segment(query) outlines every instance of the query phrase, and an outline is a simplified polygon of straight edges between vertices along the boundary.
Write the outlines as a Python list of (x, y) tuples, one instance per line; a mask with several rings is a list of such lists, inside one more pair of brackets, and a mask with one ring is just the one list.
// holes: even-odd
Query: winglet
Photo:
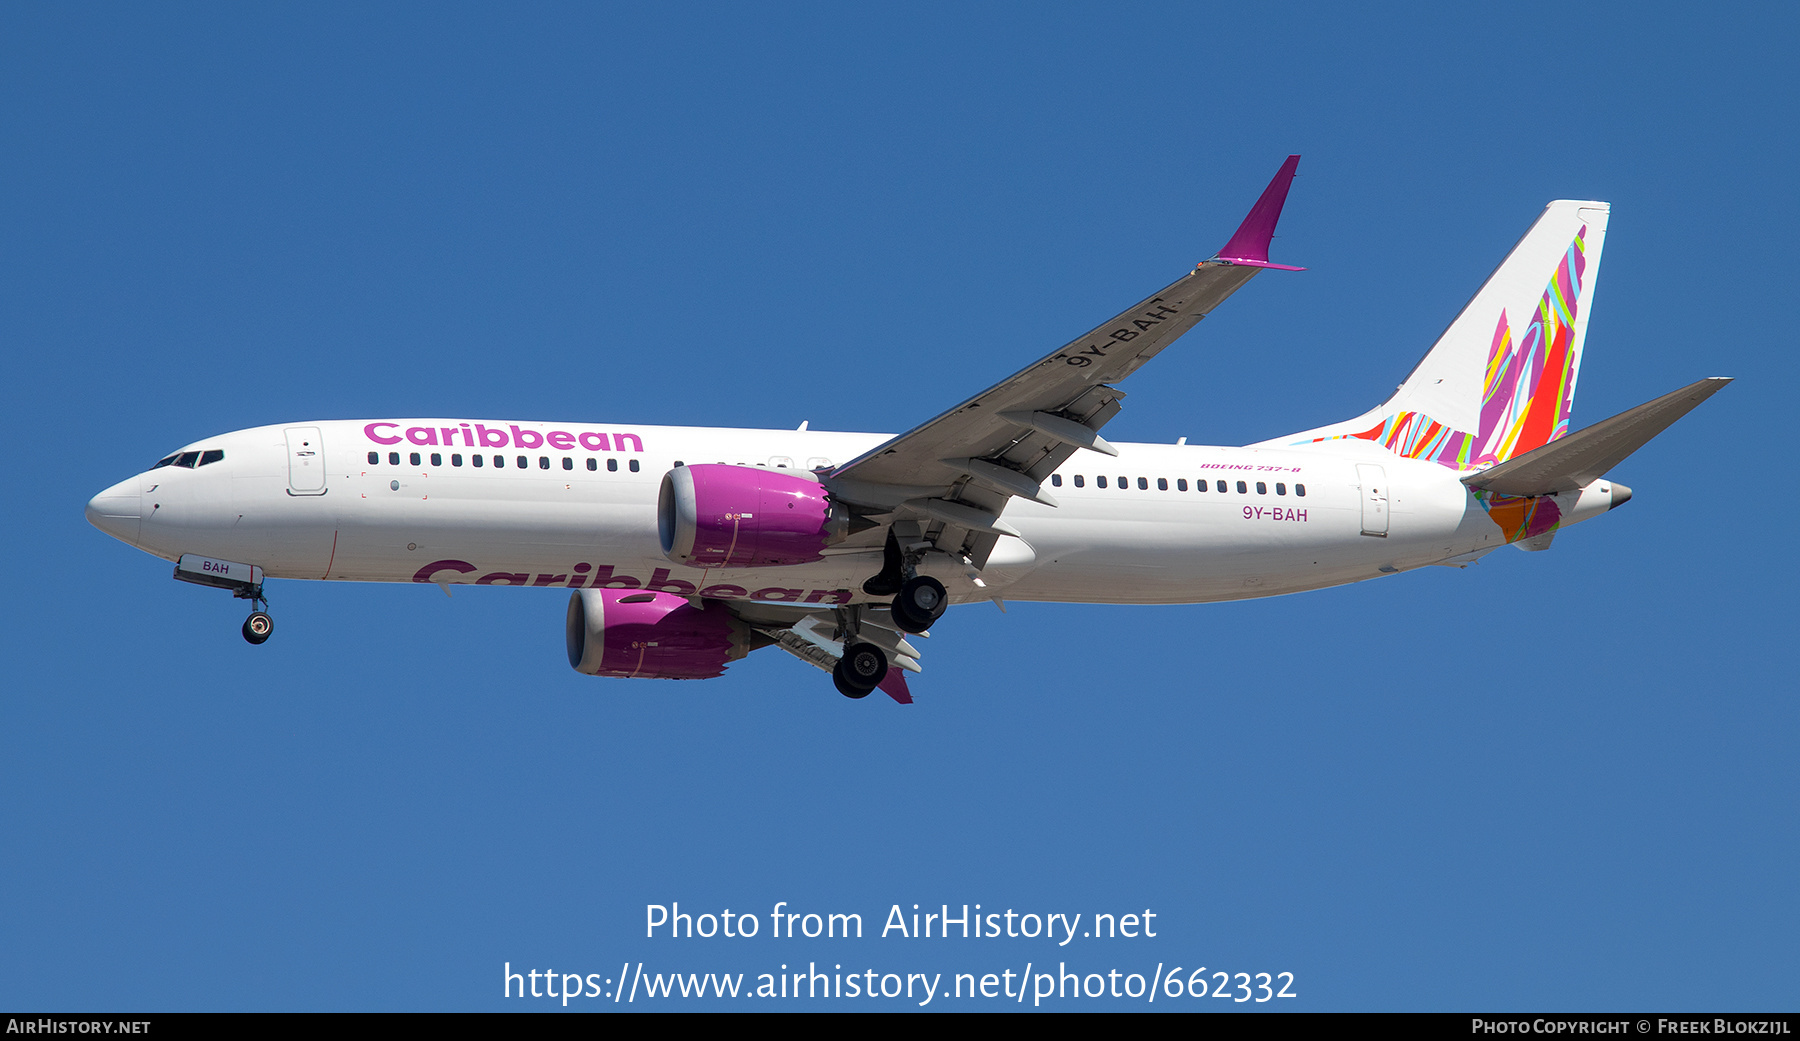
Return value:
[(1235, 265), (1297, 271), (1305, 268), (1271, 263), (1268, 258), (1269, 246), (1295, 173), (1300, 156), (1296, 154), (1288, 157), (1235, 233), (1212, 260)]
[(877, 687), (900, 704), (913, 704), (913, 698), (907, 686), (903, 671), (898, 668), (891, 668)]

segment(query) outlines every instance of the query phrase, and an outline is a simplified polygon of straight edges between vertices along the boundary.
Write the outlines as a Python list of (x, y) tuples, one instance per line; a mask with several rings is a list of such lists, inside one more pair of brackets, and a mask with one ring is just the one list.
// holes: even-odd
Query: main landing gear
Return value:
[(906, 581), (891, 605), (891, 613), (896, 625), (904, 631), (917, 634), (924, 632), (942, 616), (948, 605), (947, 591), (941, 582), (929, 576), (916, 575)]
[(948, 605), (947, 590), (937, 579), (918, 573), (917, 568), (930, 543), (921, 539), (904, 544), (891, 527), (884, 549), (884, 565), (882, 571), (864, 583), (863, 591), (872, 596), (894, 595), (890, 610), (896, 625), (908, 633), (923, 633), (942, 616)]
[(839, 691), (847, 697), (857, 699), (865, 697), (878, 687), (885, 677), (889, 668), (887, 656), (878, 646), (865, 642), (857, 642), (846, 647), (842, 657), (833, 670), (834, 683)]

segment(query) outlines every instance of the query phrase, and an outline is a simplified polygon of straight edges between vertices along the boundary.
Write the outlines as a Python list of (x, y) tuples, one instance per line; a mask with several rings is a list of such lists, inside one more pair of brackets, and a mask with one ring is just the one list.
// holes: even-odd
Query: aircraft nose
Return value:
[(87, 503), (85, 513), (88, 521), (98, 529), (129, 544), (136, 545), (139, 538), (141, 519), (141, 500), (137, 477), (135, 477), (102, 491)]

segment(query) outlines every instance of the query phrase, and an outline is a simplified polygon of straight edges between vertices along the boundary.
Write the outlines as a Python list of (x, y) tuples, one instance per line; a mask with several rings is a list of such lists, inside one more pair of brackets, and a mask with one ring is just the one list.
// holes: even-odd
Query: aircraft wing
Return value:
[(995, 386), (825, 475), (825, 482), (835, 498), (875, 510), (916, 517), (927, 527), (938, 525), (968, 533), (967, 548), (979, 568), (998, 535), (1015, 534), (998, 516), (1013, 495), (1056, 506), (1040, 484), (1079, 448), (1117, 455), (1097, 431), (1120, 410), (1124, 393), (1112, 385), (1130, 375), (1191, 328), (1263, 268), (1297, 269), (1268, 262), (1268, 246), (1300, 157), (1290, 155), (1225, 249), (1180, 279)]

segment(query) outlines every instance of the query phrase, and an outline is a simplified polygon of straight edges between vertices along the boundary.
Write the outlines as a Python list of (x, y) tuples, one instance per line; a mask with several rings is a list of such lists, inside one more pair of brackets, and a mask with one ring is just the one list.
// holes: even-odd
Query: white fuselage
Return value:
[[(260, 565), (269, 577), (352, 581), (642, 587), (713, 597), (827, 604), (874, 601), (860, 587), (881, 568), (881, 548), (828, 550), (824, 560), (798, 566), (702, 571), (664, 557), (658, 536), (657, 505), (661, 478), (677, 462), (744, 464), (803, 473), (853, 459), (889, 438), (884, 434), (640, 426), (624, 432), (582, 424), (402, 420), (314, 422), (247, 429), (194, 443), (190, 450), (223, 452), (213, 464), (153, 468), (100, 494), (88, 510), (105, 531), (167, 560), (191, 553)], [(1079, 451), (1046, 486), (1059, 508), (1015, 498), (1003, 514), (1023, 539), (1003, 538), (982, 572), (933, 553), (920, 568), (944, 581), (954, 600), (1003, 599), (1113, 603), (1180, 603), (1252, 598), (1332, 586), (1476, 555), (1506, 543), (1506, 534), (1452, 471), (1357, 440), (1285, 449), (1118, 443), (1118, 457)], [(1600, 482), (1557, 498), (1564, 525), (1604, 511), (1612, 500)]]

